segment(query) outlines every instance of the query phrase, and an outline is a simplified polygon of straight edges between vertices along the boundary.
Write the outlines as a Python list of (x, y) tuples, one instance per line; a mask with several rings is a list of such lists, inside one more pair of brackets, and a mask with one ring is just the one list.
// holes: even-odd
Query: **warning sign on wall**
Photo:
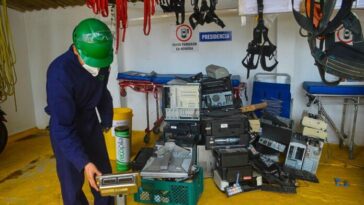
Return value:
[(184, 24), (180, 24), (182, 25), (177, 25), (174, 29), (173, 27), (172, 36), (172, 50), (176, 52), (197, 51), (198, 51), (198, 44), (197, 37), (194, 35), (193, 30), (190, 25)]

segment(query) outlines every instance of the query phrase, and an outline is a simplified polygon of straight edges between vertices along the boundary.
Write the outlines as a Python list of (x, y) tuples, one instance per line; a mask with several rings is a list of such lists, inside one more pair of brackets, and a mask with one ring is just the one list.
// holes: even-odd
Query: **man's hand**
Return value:
[(91, 187), (93, 187), (96, 191), (100, 191), (99, 190), (96, 184), (95, 177), (97, 176), (101, 176), (102, 174), (93, 163), (89, 162), (88, 165), (87, 163), (84, 169), (84, 172), (88, 180)]

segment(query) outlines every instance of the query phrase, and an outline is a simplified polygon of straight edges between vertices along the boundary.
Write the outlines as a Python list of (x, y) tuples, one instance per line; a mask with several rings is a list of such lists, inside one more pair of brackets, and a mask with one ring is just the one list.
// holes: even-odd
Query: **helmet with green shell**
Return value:
[(113, 60), (113, 37), (111, 32), (107, 25), (103, 22), (97, 19), (93, 18), (89, 18), (80, 22), (75, 28), (73, 32), (73, 42), (80, 56), (84, 63), (90, 66), (95, 67), (102, 68), (109, 67)]

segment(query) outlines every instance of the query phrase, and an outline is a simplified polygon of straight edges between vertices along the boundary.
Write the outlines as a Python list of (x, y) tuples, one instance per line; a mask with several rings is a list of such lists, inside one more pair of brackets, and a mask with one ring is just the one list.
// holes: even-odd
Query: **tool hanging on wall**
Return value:
[(196, 28), (198, 24), (203, 25), (206, 23), (208, 24), (213, 22), (220, 26), (222, 28), (226, 27), (225, 26), (225, 25), (221, 19), (217, 16), (215, 12), (217, 3), (218, 3), (218, 0), (210, 0), (210, 5), (208, 5), (207, 0), (203, 0), (201, 1), (201, 5), (199, 8), (199, 0), (191, 0), (191, 3), (194, 8), (193, 9), (194, 11), (189, 18), (190, 26), (194, 29)]
[[(258, 68), (259, 61), (264, 71), (271, 71), (277, 66), (278, 62), (276, 58), (276, 46), (269, 40), (268, 33), (269, 29), (264, 25), (263, 13), (264, 7), (263, 0), (257, 0), (258, 10), (258, 23), (253, 32), (253, 39), (248, 45), (247, 54), (242, 61), (243, 66), (247, 68), (247, 78), (249, 78), (250, 70)], [(266, 61), (266, 57), (274, 62), (271, 66), (267, 66)], [(263, 37), (263, 42), (262, 40)]]
[[(10, 27), (7, 11), (7, 7), (6, 0), (1, 1), (2, 6), (2, 10), (0, 10), (0, 102), (4, 102), (7, 98), (9, 96), (15, 95), (15, 85), (17, 81), (17, 78), (15, 70), (16, 57), (14, 48), (13, 43), (12, 33)], [(15, 105), (16, 107), (16, 100)]]
[[(336, 0), (329, 1), (319, 0), (305, 0), (305, 15), (301, 14), (292, 7), (294, 16), (297, 22), (301, 28), (300, 31), (301, 36), (306, 37), (311, 50), (311, 54), (314, 58), (315, 64), (319, 70), (320, 76), (323, 82), (330, 85), (337, 85), (342, 79), (346, 78), (358, 80), (364, 80), (364, 40), (361, 25), (359, 19), (351, 10), (354, 0), (343, 0), (339, 9), (334, 16), (332, 15), (335, 8)], [(334, 75), (338, 77), (338, 79), (333, 81), (328, 81), (326, 78), (326, 73)], [(340, 38), (339, 33), (342, 28), (345, 30), (347, 39), (344, 41)], [(307, 31), (306, 35), (302, 34), (302, 30)], [(337, 35), (338, 40), (335, 39), (335, 32)], [(292, 5), (294, 5), (294, 0), (292, 0)]]
[(185, 19), (185, 0), (160, 0), (159, 3), (160, 6), (165, 13), (171, 12), (175, 12), (176, 18), (176, 25), (179, 25), (184, 23)]

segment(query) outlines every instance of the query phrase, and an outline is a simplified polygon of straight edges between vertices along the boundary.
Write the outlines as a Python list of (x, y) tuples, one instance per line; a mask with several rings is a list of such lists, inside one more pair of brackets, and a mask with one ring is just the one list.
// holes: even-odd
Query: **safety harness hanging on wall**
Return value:
[(163, 12), (167, 13), (168, 12), (175, 12), (176, 18), (176, 25), (179, 25), (184, 23), (185, 19), (185, 0), (159, 0), (159, 4), (163, 11)]
[(207, 0), (202, 0), (200, 8), (199, 7), (199, 0), (191, 0), (191, 4), (192, 4), (194, 8), (193, 9), (194, 11), (189, 18), (190, 26), (194, 29), (196, 28), (198, 24), (203, 25), (206, 23), (208, 24), (213, 22), (220, 26), (222, 28), (226, 27), (225, 26), (224, 22), (219, 18), (215, 12), (218, 1), (216, 0), (210, 0), (210, 6), (208, 5)]
[[(258, 68), (259, 61), (264, 71), (271, 71), (277, 66), (278, 62), (276, 58), (276, 45), (272, 44), (268, 37), (268, 28), (264, 25), (263, 12), (264, 7), (263, 0), (257, 0), (258, 10), (258, 23), (253, 32), (253, 39), (248, 45), (247, 54), (242, 61), (243, 66), (247, 68), (247, 78), (249, 78), (250, 70)], [(267, 56), (270, 60), (274, 59), (273, 65), (267, 67), (266, 58)], [(263, 42), (261, 41), (263, 37)]]
[[(315, 60), (315, 64), (319, 71), (322, 81), (331, 85), (337, 85), (343, 78), (347, 78), (359, 80), (364, 80), (364, 41), (360, 22), (356, 16), (350, 11), (354, 0), (343, 0), (340, 8), (335, 17), (330, 20), (337, 0), (326, 1), (320, 0), (305, 0), (306, 17), (293, 8), (294, 17), (301, 28), (300, 33), (302, 36), (307, 37), (311, 52), (311, 54)], [(335, 42), (335, 32), (342, 29), (342, 28), (351, 33), (352, 39), (352, 46), (342, 41)], [(326, 78), (326, 73), (332, 74), (339, 77), (339, 79), (334, 81), (328, 81)], [(302, 29), (307, 31), (307, 35), (302, 35)], [(292, 0), (292, 5), (294, 5), (294, 0)]]

